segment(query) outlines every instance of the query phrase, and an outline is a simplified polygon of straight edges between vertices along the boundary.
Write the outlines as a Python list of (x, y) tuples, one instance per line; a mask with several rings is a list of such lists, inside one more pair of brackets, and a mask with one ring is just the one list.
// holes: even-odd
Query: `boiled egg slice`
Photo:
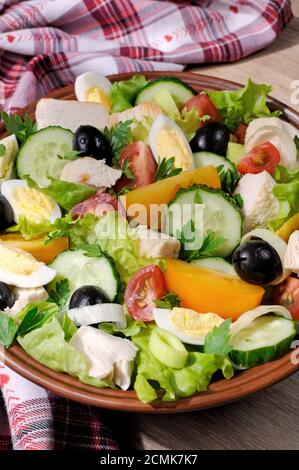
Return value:
[(38, 261), (30, 254), (16, 247), (4, 243), (0, 243), (0, 281), (13, 286), (25, 288), (30, 288), (39, 287), (47, 284), (53, 280), (56, 274), (56, 271), (50, 268), (43, 263)]
[(199, 313), (193, 310), (185, 308), (175, 307), (171, 310), (167, 309), (154, 308), (153, 313), (154, 319), (158, 327), (165, 329), (173, 334), (184, 343), (196, 345), (203, 345), (206, 336), (215, 326), (219, 326), (224, 320), (218, 315), (214, 313)]
[(87, 72), (80, 75), (76, 78), (75, 85), (75, 93), (78, 101), (93, 102), (101, 104), (109, 113), (111, 108), (110, 104), (109, 95), (110, 89), (112, 85), (110, 81), (104, 76), (93, 72)]
[(8, 201), (12, 208), (14, 215), (14, 220), (17, 224), (21, 216), (24, 217), (30, 222), (35, 223), (40, 223), (47, 220), (54, 224), (56, 219), (61, 217), (61, 212), (59, 206), (53, 199), (37, 189), (29, 188), (27, 182), (22, 180), (9, 180), (3, 182), (1, 188), (1, 193)]
[(164, 159), (175, 158), (174, 164), (176, 168), (182, 168), (183, 171), (193, 169), (194, 167), (193, 155), (188, 142), (183, 132), (175, 122), (161, 113), (154, 121), (149, 133), (149, 144), (156, 160), (159, 164)]

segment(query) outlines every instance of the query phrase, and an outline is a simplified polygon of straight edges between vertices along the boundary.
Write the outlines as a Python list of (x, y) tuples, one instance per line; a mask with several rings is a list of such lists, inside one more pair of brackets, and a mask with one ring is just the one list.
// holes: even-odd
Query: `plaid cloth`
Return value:
[[(97, 71), (105, 75), (121, 72), (148, 70), (182, 70), (186, 64), (216, 62), (236, 61), (270, 44), (292, 16), (289, 0), (175, 1), (133, 0), (34, 0), (30, 1), (0, 0), (0, 108), (13, 111), (55, 89), (74, 82), (76, 76), (86, 71)], [(3, 403), (0, 398), (0, 450), (9, 449), (116, 449), (117, 445), (106, 427), (98, 410), (55, 397), (46, 391), (24, 379), (0, 364), (0, 386), (3, 396)]]
[(289, 0), (253, 0), (211, 1), (203, 0), (185, 1), (125, 0), (34, 0), (30, 1), (0, 0), (0, 86), (0, 107), (12, 111), (55, 89), (74, 82), (75, 77), (85, 71), (98, 71), (105, 75), (120, 72), (147, 70), (182, 70), (186, 64), (235, 61), (269, 45), (292, 16)]

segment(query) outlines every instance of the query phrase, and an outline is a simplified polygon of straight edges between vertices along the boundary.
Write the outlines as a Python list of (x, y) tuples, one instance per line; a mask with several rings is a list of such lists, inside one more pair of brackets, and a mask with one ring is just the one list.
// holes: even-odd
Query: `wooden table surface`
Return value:
[[(191, 450), (196, 449), (280, 449), (299, 449), (299, 424), (297, 418), (299, 403), (299, 373), (282, 382), (237, 403), (215, 409), (179, 415), (160, 415), (153, 416), (113, 413), (109, 413), (107, 417), (118, 435), (122, 449), (167, 449)], [(290, 98), (291, 92), (290, 84), (294, 80), (299, 80), (299, 0), (292, 1), (294, 18), (276, 41), (268, 48), (235, 64), (201, 66), (191, 70), (232, 80), (243, 84), (251, 76), (255, 81), (273, 84), (272, 95), (291, 106)]]

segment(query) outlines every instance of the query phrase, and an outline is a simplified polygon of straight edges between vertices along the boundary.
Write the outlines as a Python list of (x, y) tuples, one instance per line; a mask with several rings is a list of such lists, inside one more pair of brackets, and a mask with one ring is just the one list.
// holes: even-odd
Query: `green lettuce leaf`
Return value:
[(147, 328), (146, 324), (143, 322), (138, 320), (134, 320), (130, 315), (126, 315), (126, 320), (127, 324), (126, 328), (121, 329), (117, 327), (115, 323), (108, 322), (104, 322), (99, 324), (99, 329), (109, 334), (114, 334), (118, 335), (119, 334), (126, 337), (133, 337), (140, 333), (141, 329), (143, 328)]
[(296, 170), (289, 171), (288, 169), (281, 165), (277, 165), (275, 171), (274, 178), (277, 183), (288, 183), (294, 181), (299, 181), (299, 168), (294, 169)]
[(44, 220), (39, 223), (35, 223), (30, 221), (24, 216), (20, 216), (19, 219), (18, 224), (11, 227), (6, 230), (7, 233), (14, 233), (16, 232), (21, 233), (24, 239), (27, 240), (38, 238), (50, 232), (52, 226), (49, 220)]
[(112, 386), (112, 384), (106, 381), (96, 379), (88, 375), (88, 368), (85, 359), (82, 354), (65, 341), (65, 334), (55, 316), (51, 321), (36, 329), (28, 333), (23, 337), (17, 337), (18, 342), (27, 353), (40, 363), (54, 370), (67, 373), (78, 378), (83, 382), (89, 384), (99, 387), (108, 386)]
[(34, 180), (33, 180), (29, 176), (25, 177), (25, 178), (29, 186), (33, 188), (38, 189), (45, 194), (53, 198), (60, 206), (66, 210), (70, 210), (74, 206), (80, 202), (95, 194), (96, 190), (88, 186), (60, 180), (61, 179), (49, 178), (52, 182), (45, 188), (40, 188)]
[(143, 75), (134, 75), (131, 79), (117, 82), (113, 83), (111, 88), (109, 97), (111, 105), (111, 112), (120, 112), (132, 107), (134, 103), (136, 97), (139, 92), (148, 82)]
[[(162, 396), (163, 401), (174, 400), (181, 397), (187, 397), (197, 392), (206, 391), (214, 373), (220, 369), (226, 379), (230, 379), (233, 375), (233, 369), (229, 360), (224, 356), (217, 354), (206, 354), (198, 352), (189, 352), (186, 364), (181, 370), (173, 369), (164, 365), (150, 353), (148, 343), (152, 328), (141, 329), (141, 332), (132, 338), (133, 342), (138, 346), (139, 350), (137, 354), (137, 366), (136, 377), (134, 387), (139, 399), (144, 403), (148, 403)], [(157, 387), (153, 387), (153, 383), (157, 383)]]
[(18, 327), (13, 318), (12, 318), (4, 312), (0, 311), (0, 343), (2, 344), (7, 348), (11, 345), (15, 337)]
[(267, 94), (269, 94), (271, 90), (271, 86), (255, 83), (249, 79), (246, 86), (237, 90), (230, 91), (226, 90), (222, 91), (207, 91), (208, 96), (210, 97), (220, 113), (224, 122), (232, 132), (242, 123), (245, 124), (249, 124), (254, 118), (275, 116), (279, 116), (282, 112), (278, 111), (271, 112), (268, 107), (266, 101)]
[(277, 218), (273, 220), (268, 224), (270, 228), (275, 231), (279, 229), (287, 220), (298, 212), (299, 212), (299, 178), (292, 180), (288, 183), (282, 183), (278, 184), (273, 188), (273, 192), (275, 196), (278, 200), (280, 204), (280, 212)]
[(129, 227), (128, 223), (124, 217), (119, 216), (117, 212), (108, 212), (105, 216), (98, 218), (89, 214), (84, 217), (75, 224), (70, 232), (71, 248), (76, 249), (85, 244), (98, 245), (102, 251), (111, 257), (114, 261), (122, 282), (127, 283), (134, 272), (143, 267), (152, 264), (157, 264), (163, 267), (164, 263), (162, 259), (153, 259), (140, 257), (138, 253), (138, 241), (134, 236), (133, 230)]

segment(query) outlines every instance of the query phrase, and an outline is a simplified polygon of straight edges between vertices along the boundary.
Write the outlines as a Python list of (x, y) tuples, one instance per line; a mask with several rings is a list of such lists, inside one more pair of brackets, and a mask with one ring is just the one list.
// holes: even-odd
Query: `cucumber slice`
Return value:
[[(242, 218), (241, 213), (234, 200), (221, 190), (216, 190), (200, 185), (194, 185), (186, 189), (182, 189), (178, 191), (174, 200), (169, 203), (168, 210), (165, 216), (163, 226), (170, 235), (177, 236), (177, 232), (182, 230), (183, 226), (189, 221), (185, 220), (190, 216), (194, 225), (195, 231), (199, 231), (205, 237), (211, 232), (215, 232), (217, 238), (222, 236), (226, 241), (214, 251), (213, 256), (228, 257), (239, 244), (242, 236)], [(196, 217), (196, 205), (201, 202), (203, 209), (203, 217)]]
[(162, 77), (152, 81), (143, 87), (141, 91), (137, 95), (135, 103), (136, 105), (142, 102), (155, 101), (155, 96), (158, 90), (163, 89), (167, 89), (170, 93), (175, 102), (180, 110), (186, 102), (195, 95), (196, 95), (196, 91), (191, 88), (188, 84), (179, 79), (175, 77)]
[(229, 142), (228, 144), (226, 157), (233, 163), (236, 165), (239, 163), (244, 154), (244, 145), (232, 142)]
[(107, 295), (110, 300), (113, 301), (118, 293), (119, 285), (119, 276), (111, 259), (103, 255), (99, 257), (89, 257), (85, 255), (83, 250), (69, 251), (64, 252), (57, 256), (50, 266), (57, 272), (56, 279), (49, 285), (48, 290), (50, 291), (61, 278), (65, 278), (69, 281), (70, 291), (70, 297), (77, 288), (86, 285), (94, 285), (100, 287)]
[(21, 147), (17, 156), (17, 162), (16, 164), (18, 176), (22, 179), (25, 175), (29, 175), (41, 187), (45, 187), (51, 183), (48, 177), (59, 178), (62, 170), (67, 162), (57, 156), (62, 155), (72, 150), (73, 133), (69, 130), (60, 127), (52, 126), (41, 130), (31, 135), (24, 143)]
[(230, 170), (235, 171), (235, 168), (233, 164), (226, 158), (213, 153), (207, 152), (195, 152), (197, 153), (193, 153), (194, 161), (195, 168), (207, 166), (211, 165), (215, 167), (218, 167), (223, 165), (223, 170)]
[(257, 318), (248, 326), (237, 333), (232, 339), (233, 349), (230, 354), (232, 361), (238, 366), (244, 368), (250, 368), (276, 359), (282, 356), (289, 350), (291, 343), (296, 335), (296, 331), (294, 322), (283, 317), (277, 316), (270, 316), (264, 315)]
[(160, 106), (165, 114), (171, 118), (180, 117), (180, 112), (173, 98), (168, 89), (164, 88), (159, 88), (156, 92), (154, 98), (155, 102)]
[(204, 258), (192, 261), (191, 264), (195, 264), (199, 266), (204, 267), (208, 269), (237, 277), (238, 277), (232, 265), (228, 262), (222, 258), (218, 257), (211, 257), (207, 258)]

